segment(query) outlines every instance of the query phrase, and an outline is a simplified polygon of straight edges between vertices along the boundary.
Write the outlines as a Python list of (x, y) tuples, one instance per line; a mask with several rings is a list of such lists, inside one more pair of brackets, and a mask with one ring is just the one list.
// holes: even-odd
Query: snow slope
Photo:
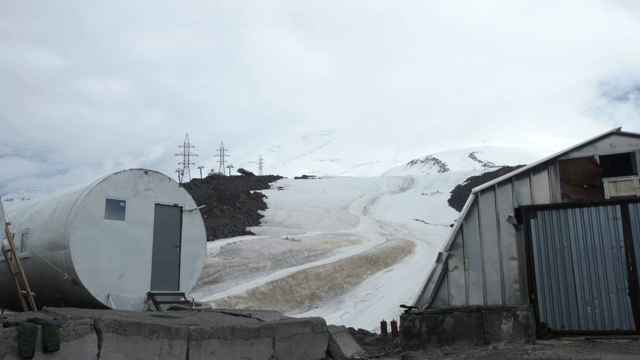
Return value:
[(502, 165), (517, 165), (532, 162), (546, 155), (529, 149), (506, 147), (480, 147), (454, 150), (416, 159), (404, 165), (390, 169), (381, 177), (328, 177), (304, 180), (283, 179), (274, 184), (270, 190), (262, 191), (268, 197), (262, 225), (251, 229), (257, 235), (233, 238), (209, 243), (207, 259), (203, 275), (191, 294), (199, 301), (207, 301), (219, 309), (228, 307), (279, 310), (290, 316), (321, 316), (331, 323), (378, 331), (380, 320), (397, 319), (401, 311), (400, 304), (412, 304), (422, 287), (438, 253), (448, 238), (452, 224), (459, 214), (447, 205), (450, 191), (467, 178)]

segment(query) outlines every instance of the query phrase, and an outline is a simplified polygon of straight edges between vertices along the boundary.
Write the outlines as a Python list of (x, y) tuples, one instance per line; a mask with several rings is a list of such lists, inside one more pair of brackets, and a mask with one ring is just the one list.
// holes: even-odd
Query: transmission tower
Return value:
[(231, 176), (231, 169), (235, 167), (231, 164), (230, 164), (226, 166), (227, 170), (228, 168), (229, 176)]
[(195, 146), (191, 145), (189, 141), (188, 132), (185, 136), (184, 144), (177, 146), (183, 149), (182, 153), (176, 154), (174, 156), (182, 156), (183, 160), (177, 164), (182, 165), (182, 169), (181, 174), (179, 181), (180, 183), (191, 180), (190, 171), (190, 165), (195, 165), (195, 163), (191, 162), (190, 157), (193, 156), (199, 156), (196, 154), (191, 152), (191, 148), (195, 148)]
[(260, 156), (258, 160), (258, 164), (259, 174), (261, 177), (263, 174), (263, 169), (264, 161), (261, 155)]
[(202, 171), (204, 168), (205, 167), (201, 165), (201, 166), (196, 167), (199, 169), (200, 173), (200, 179), (202, 179)]
[(223, 142), (221, 142), (221, 146), (218, 150), (218, 154), (213, 156), (218, 157), (219, 157), (218, 164), (219, 162), (219, 168), (218, 172), (222, 174), (225, 174), (225, 157), (227, 157), (230, 155), (226, 154), (227, 149), (224, 146)]

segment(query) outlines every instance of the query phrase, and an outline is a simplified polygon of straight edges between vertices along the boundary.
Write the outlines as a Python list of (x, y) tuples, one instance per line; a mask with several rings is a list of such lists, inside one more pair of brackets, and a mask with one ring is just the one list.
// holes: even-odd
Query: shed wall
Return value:
[[(514, 208), (521, 206), (549, 203), (554, 197), (555, 188), (560, 184), (549, 182), (557, 176), (549, 175), (557, 169), (551, 164), (544, 163), (537, 167), (508, 180), (477, 192), (474, 200), (465, 212), (460, 225), (455, 231), (455, 236), (446, 250), (448, 254), (446, 270), (442, 282), (449, 290), (436, 292), (430, 308), (454, 306), (501, 305), (521, 305), (527, 303), (527, 294), (523, 294), (525, 278), (521, 276), (522, 255), (524, 251), (524, 244), (513, 225), (507, 222), (507, 218), (514, 213)], [(428, 296), (421, 296), (415, 306), (427, 306)], [(459, 269), (465, 269), (462, 275)]]
[[(431, 274), (423, 292), (415, 303), (416, 306), (423, 307), (428, 305), (432, 308), (465, 305), (520, 305), (529, 303), (526, 279), (524, 234), (507, 221), (508, 216), (515, 215), (515, 208), (524, 206), (562, 204), (562, 197), (557, 160), (591, 156), (595, 154), (610, 154), (640, 150), (640, 135), (627, 133), (613, 132), (601, 138), (597, 138), (550, 158), (497, 180), (488, 186), (475, 189), (458, 223), (455, 227), (448, 243), (440, 257), (445, 263), (434, 268), (440, 274)], [(440, 281), (446, 289), (438, 290), (429, 282)], [(460, 269), (464, 269), (464, 274), (460, 274)]]

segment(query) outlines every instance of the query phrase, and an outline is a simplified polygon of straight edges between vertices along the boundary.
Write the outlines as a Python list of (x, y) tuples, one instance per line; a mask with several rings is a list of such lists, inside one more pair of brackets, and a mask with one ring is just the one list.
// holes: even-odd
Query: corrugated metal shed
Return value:
[[(560, 211), (561, 217), (555, 213), (543, 214), (551, 218), (535, 221), (525, 218), (535, 212), (536, 207), (583, 207), (587, 204), (633, 203), (623, 219), (630, 233), (627, 245), (633, 244), (640, 260), (639, 214), (636, 196), (614, 199), (591, 200), (586, 202), (567, 199), (566, 193), (570, 190), (562, 182), (560, 169), (558, 164), (571, 159), (595, 159), (612, 154), (631, 153), (636, 162), (635, 174), (637, 179), (637, 162), (640, 157), (640, 134), (624, 132), (616, 128), (473, 189), (460, 217), (427, 280), (419, 297), (414, 305), (423, 308), (443, 308), (459, 306), (528, 305), (532, 303), (531, 295), (537, 293), (536, 289), (528, 289), (537, 280), (545, 282), (544, 286), (559, 286), (552, 283), (561, 277), (545, 278), (537, 274), (531, 279), (533, 269), (543, 270), (545, 263), (527, 264), (534, 258), (542, 261), (542, 256), (534, 257), (526, 244), (531, 243), (532, 233), (564, 229), (562, 233), (555, 233), (559, 243), (554, 245), (551, 239), (555, 239), (553, 233), (546, 236), (536, 245), (543, 256), (562, 253), (558, 244), (570, 243), (575, 245), (583, 241), (583, 235), (571, 230), (577, 219), (582, 219), (584, 227), (591, 226), (589, 232), (598, 233), (596, 237), (607, 240), (599, 245), (601, 252), (590, 248), (591, 256), (608, 255), (612, 261), (629, 252), (612, 253), (609, 238), (622, 236), (621, 230), (623, 214), (615, 215), (623, 209), (618, 205), (607, 207), (587, 207), (576, 215), (569, 210)], [(609, 305), (605, 307), (627, 312), (619, 289), (607, 292)], [(603, 327), (610, 330), (626, 330), (634, 328), (630, 323), (614, 320), (611, 314), (609, 324)], [(600, 218), (612, 217), (615, 227), (607, 222), (592, 222), (584, 217), (588, 215)], [(619, 273), (615, 278), (623, 282), (626, 266), (606, 270)], [(573, 263), (563, 262), (560, 257), (556, 265), (567, 267)], [(571, 174), (585, 167), (576, 162), (575, 169), (570, 169)], [(559, 300), (551, 297), (545, 300), (552, 306)], [(580, 330), (592, 330), (588, 325), (573, 328)], [(586, 272), (578, 265), (577, 275)], [(605, 283), (606, 279), (598, 279), (598, 283)], [(603, 264), (593, 261), (590, 266)]]

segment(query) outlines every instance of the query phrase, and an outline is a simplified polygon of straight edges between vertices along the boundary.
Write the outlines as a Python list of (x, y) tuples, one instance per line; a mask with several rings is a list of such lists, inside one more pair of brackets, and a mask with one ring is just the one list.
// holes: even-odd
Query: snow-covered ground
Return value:
[(530, 149), (504, 148), (461, 149), (433, 155), (440, 163), (430, 158), (418, 159), (410, 166), (401, 166), (389, 170), (381, 177), (328, 177), (304, 180), (283, 179), (272, 185), (272, 189), (264, 191), (268, 207), (261, 225), (250, 229), (257, 235), (232, 238), (209, 243), (207, 259), (201, 278), (191, 294), (196, 300), (209, 302), (217, 308), (275, 309), (291, 316), (321, 316), (331, 323), (378, 331), (380, 320), (397, 319), (402, 311), (399, 304), (412, 304), (424, 284), (437, 255), (448, 238), (450, 226), (460, 215), (447, 204), (451, 190), (467, 178), (495, 168), (486, 168), (492, 165), (515, 165), (528, 163), (545, 156)]

